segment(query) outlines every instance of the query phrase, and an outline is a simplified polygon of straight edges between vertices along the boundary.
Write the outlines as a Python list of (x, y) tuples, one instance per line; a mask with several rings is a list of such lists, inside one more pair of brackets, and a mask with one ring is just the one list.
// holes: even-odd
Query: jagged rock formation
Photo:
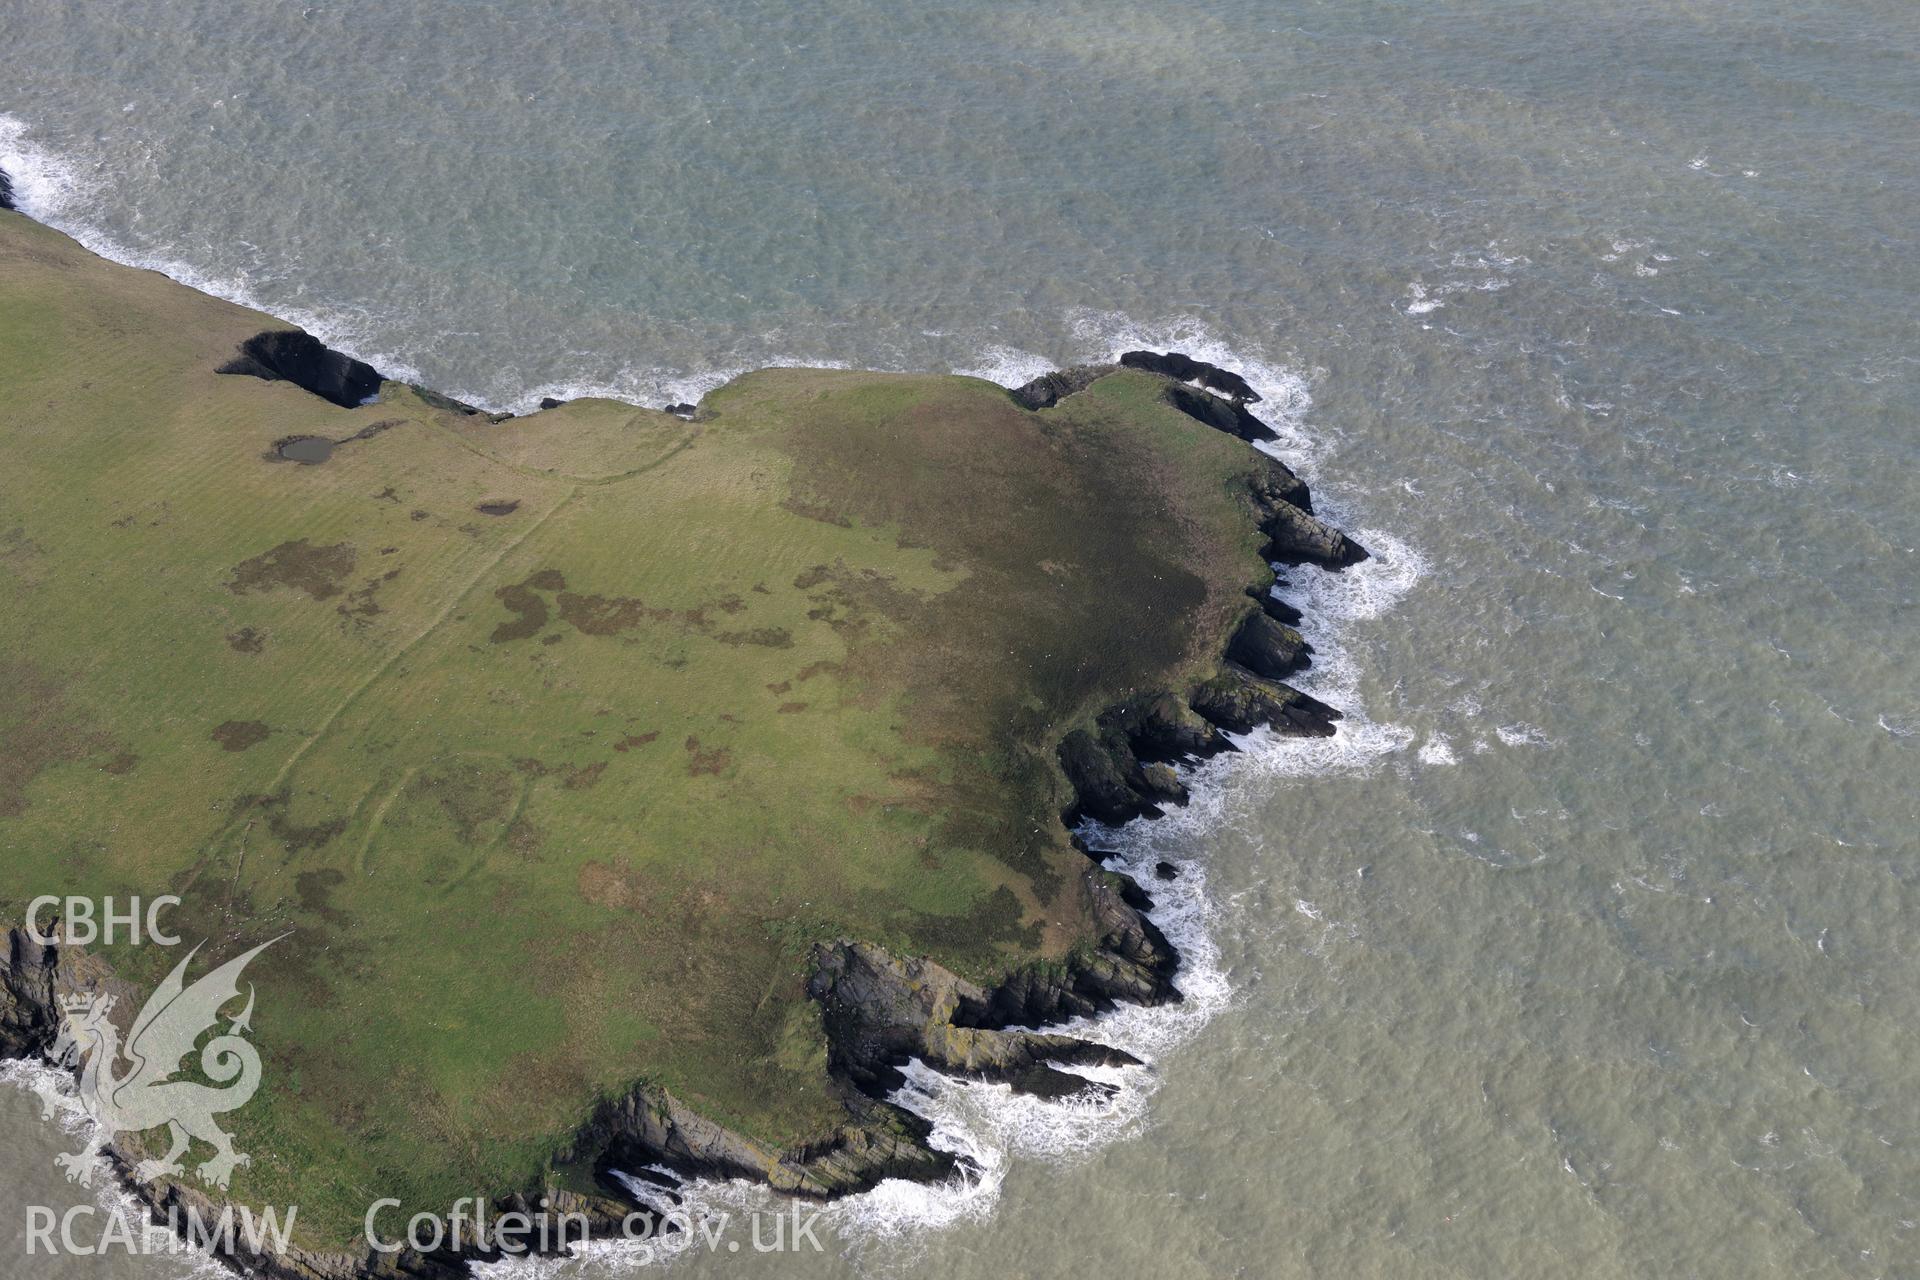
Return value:
[(1344, 568), (1367, 559), (1369, 555), (1365, 548), (1308, 512), (1285, 502), (1276, 505), (1261, 524), (1261, 529), (1270, 539), (1266, 552), (1268, 559), (1283, 564), (1312, 564), (1331, 569)]
[[(1281, 681), (1311, 663), (1312, 648), (1294, 627), (1302, 620), (1300, 610), (1273, 595), (1270, 584), (1253, 584), (1248, 591), (1255, 604), (1232, 635), (1218, 673), (1181, 696), (1166, 690), (1138, 696), (1101, 713), (1092, 729), (1075, 729), (1060, 744), (1057, 755), (1074, 797), (1062, 814), (1069, 827), (1088, 817), (1109, 826), (1162, 814), (1166, 804), (1186, 804), (1187, 794), (1171, 764), (1206, 756), (1232, 746), (1221, 732), (1245, 734), (1263, 726), (1287, 735), (1326, 736), (1334, 732), (1339, 711)], [(1314, 515), (1308, 486), (1282, 462), (1273, 459), (1249, 484), (1249, 498), (1261, 531), (1269, 538), (1266, 558), (1285, 565), (1312, 564), (1335, 571), (1368, 558), (1365, 548)], [(1174, 382), (1165, 389), (1168, 400), (1194, 417), (1238, 438), (1256, 440), (1273, 436), (1242, 404)], [(1238, 376), (1178, 353), (1129, 352), (1121, 363), (1170, 378), (1197, 380), (1230, 392), (1244, 383)], [(1112, 367), (1088, 366), (1029, 382), (1015, 397), (1037, 401), (1065, 388), (1082, 389)]]
[(1163, 375), (1180, 382), (1195, 382), (1241, 405), (1260, 402), (1262, 398), (1241, 375), (1179, 352), (1159, 353), (1142, 350), (1124, 352), (1120, 358), (1120, 365)]
[(1312, 648), (1293, 627), (1271, 618), (1264, 612), (1255, 612), (1246, 618), (1230, 642), (1226, 657), (1258, 675), (1273, 680), (1279, 680), (1307, 666), (1311, 659)]
[(1242, 405), (1205, 391), (1196, 390), (1179, 382), (1168, 382), (1164, 392), (1165, 401), (1181, 412), (1206, 424), (1250, 443), (1266, 442), (1277, 438), (1276, 433)]
[(1301, 736), (1330, 736), (1341, 713), (1320, 701), (1285, 684), (1263, 678), (1229, 665), (1218, 676), (1202, 685), (1194, 694), (1194, 707), (1204, 718), (1230, 732), (1247, 733), (1265, 725), (1280, 733)]
[(12, 180), (4, 169), (0, 169), (0, 210), (15, 210)]

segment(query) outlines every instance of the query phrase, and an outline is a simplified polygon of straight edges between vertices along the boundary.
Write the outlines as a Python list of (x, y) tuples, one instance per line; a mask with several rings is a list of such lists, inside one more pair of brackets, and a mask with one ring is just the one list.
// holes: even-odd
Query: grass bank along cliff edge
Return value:
[[(1144, 915), (1145, 889), (1102, 868), (1070, 834), (1081, 815), (1111, 824), (1186, 800), (1175, 766), (1256, 727), (1325, 735), (1337, 713), (1281, 682), (1312, 657), (1271, 588), (1274, 561), (1343, 567), (1366, 553), (1313, 515), (1305, 484), (1247, 442), (1268, 435), (1231, 372), (1158, 352), (1049, 375), (1014, 392), (973, 378), (771, 368), (736, 379), (679, 414), (582, 399), (520, 417), (483, 413), (379, 373), (264, 315), (106, 260), (15, 212), (0, 219), (0, 654), (0, 919), (17, 924), (35, 895), (180, 895), (179, 930), (219, 960), (284, 933), (250, 968), (265, 1084), (232, 1122), (236, 1147), (254, 1156), (219, 1193), (183, 1173), (142, 1189), (150, 1204), (300, 1205), (293, 1247), (237, 1261), (307, 1277), (460, 1269), (458, 1254), (371, 1256), (360, 1233), (371, 1200), (437, 1213), (464, 1197), (577, 1210), (605, 1228), (635, 1207), (615, 1169), (748, 1178), (817, 1198), (953, 1172), (920, 1119), (886, 1101), (908, 1059), (1050, 1095), (1091, 1087), (1061, 1065), (1122, 1061), (1120, 1050), (1032, 1028), (1127, 1002), (1171, 1001), (1178, 955)], [(56, 1035), (62, 995), (118, 989), (129, 1017), (174, 958), (149, 948), (41, 948), (16, 927), (0, 972), (0, 1054), (43, 1055)], [(125, 1134), (109, 1153), (123, 1170), (154, 1153)]]

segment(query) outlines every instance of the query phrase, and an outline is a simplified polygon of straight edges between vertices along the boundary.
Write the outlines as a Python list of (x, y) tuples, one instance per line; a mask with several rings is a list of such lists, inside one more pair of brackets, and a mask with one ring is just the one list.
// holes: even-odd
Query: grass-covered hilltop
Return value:
[[(1124, 1000), (1172, 1000), (1177, 956), (1141, 913), (1143, 894), (1075, 847), (1065, 818), (1124, 819), (1185, 798), (1170, 762), (1222, 748), (1219, 728), (1329, 732), (1330, 711), (1277, 681), (1309, 656), (1268, 591), (1272, 559), (1344, 565), (1365, 553), (1308, 514), (1305, 486), (1245, 440), (1262, 432), (1228, 373), (1167, 359), (1057, 373), (1015, 393), (978, 379), (772, 368), (733, 380), (684, 416), (598, 399), (499, 417), (381, 377), (266, 316), (104, 259), (20, 214), (0, 211), (0, 928), (21, 925), (34, 896), (181, 897), (167, 923), (202, 951), (193, 974), (285, 933), (248, 968), (264, 1082), (253, 1101), (221, 1118), (251, 1162), (211, 1193), (188, 1172), (149, 1193), (298, 1207), (297, 1254), (267, 1263), (302, 1275), (365, 1270), (361, 1219), (376, 1198), (439, 1214), (463, 1196), (555, 1195), (598, 1214), (625, 1212), (606, 1170), (658, 1163), (822, 1196), (949, 1170), (914, 1118), (883, 1101), (907, 1056), (1049, 1093), (1078, 1085), (1046, 1063), (1112, 1060), (1114, 1050), (1002, 1027), (1039, 1025)], [(0, 1054), (44, 1053), (58, 1028), (57, 995), (103, 985), (126, 992), (113, 1016), (128, 1020), (185, 950), (146, 946), (40, 949), (17, 928), (0, 963)], [(165, 1145), (164, 1130), (117, 1141), (129, 1160)]]

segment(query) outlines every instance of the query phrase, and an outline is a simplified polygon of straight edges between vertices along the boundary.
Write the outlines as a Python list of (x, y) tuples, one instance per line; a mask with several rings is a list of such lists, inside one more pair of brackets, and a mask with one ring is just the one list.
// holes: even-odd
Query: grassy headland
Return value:
[[(849, 938), (933, 963), (983, 988), (1097, 949), (1110, 907), (1059, 817), (1075, 800), (1058, 761), (1061, 741), (1129, 697), (1204, 686), (1267, 578), (1260, 493), (1275, 470), (1244, 443), (1170, 406), (1165, 377), (1118, 370), (1038, 413), (975, 379), (770, 368), (707, 396), (695, 418), (589, 400), (499, 422), (388, 382), (377, 402), (345, 408), (290, 383), (216, 372), (274, 319), (103, 259), (17, 214), (0, 216), (0, 920), (17, 924), (36, 894), (181, 895), (180, 930), (222, 956), (291, 930), (250, 969), (266, 1084), (230, 1125), (252, 1162), (233, 1179), (237, 1201), (300, 1206), (300, 1238), (321, 1249), (353, 1245), (375, 1197), (438, 1213), (462, 1195), (588, 1183), (595, 1152), (579, 1136), (589, 1116), (620, 1098), (668, 1096), (764, 1152), (770, 1177), (783, 1155), (876, 1119), (833, 1068), (823, 1003), (807, 994), (818, 946)], [(147, 989), (178, 957), (151, 947), (106, 951), (118, 976)], [(336, 442), (316, 464), (281, 460), (297, 437)]]

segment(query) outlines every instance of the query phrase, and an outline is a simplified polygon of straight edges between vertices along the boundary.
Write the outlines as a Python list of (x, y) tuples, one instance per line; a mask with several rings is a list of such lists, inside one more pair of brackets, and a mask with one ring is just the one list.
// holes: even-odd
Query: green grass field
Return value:
[[(321, 1245), (357, 1240), (365, 1205), (383, 1195), (435, 1212), (462, 1196), (535, 1186), (596, 1101), (647, 1081), (749, 1137), (777, 1147), (828, 1131), (846, 1115), (826, 1072), (820, 1016), (803, 992), (811, 943), (856, 937), (987, 980), (1088, 943), (1083, 867), (1057, 816), (1069, 796), (1053, 758), (1060, 737), (1124, 695), (1209, 675), (1263, 565), (1244, 497), (1250, 450), (1163, 405), (1155, 378), (1119, 373), (1039, 414), (972, 378), (766, 369), (712, 393), (697, 420), (587, 400), (499, 424), (441, 409), (390, 383), (378, 403), (345, 410), (289, 384), (215, 373), (242, 340), (277, 321), (93, 256), (58, 233), (0, 212), (0, 921), (18, 921), (36, 894), (182, 895), (181, 931), (223, 956), (290, 929), (252, 968), (266, 1084), (231, 1126), (253, 1161), (232, 1184), (240, 1201), (299, 1205), (301, 1236)], [(386, 423), (315, 466), (272, 460), (273, 442), (299, 434), (341, 439)], [(179, 957), (162, 949), (119, 947), (107, 956), (128, 980), (148, 986)]]

